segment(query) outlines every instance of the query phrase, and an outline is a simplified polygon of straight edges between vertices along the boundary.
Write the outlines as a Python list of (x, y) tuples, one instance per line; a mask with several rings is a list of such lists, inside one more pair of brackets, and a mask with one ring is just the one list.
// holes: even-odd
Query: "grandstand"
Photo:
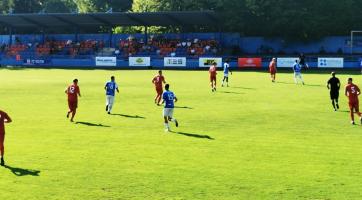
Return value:
[[(351, 42), (349, 36), (330, 37), (311, 43), (289, 43), (279, 38), (269, 39), (258, 37), (242, 37), (236, 33), (174, 33), (156, 34), (148, 33), (148, 27), (155, 26), (178, 26), (186, 29), (191, 26), (209, 26), (221, 30), (222, 22), (216, 13), (211, 11), (201, 12), (167, 12), (145, 13), (104, 13), (82, 14), (17, 14), (0, 16), (0, 25), (8, 29), (8, 34), (0, 36), (0, 47), (1, 65), (31, 65), (35, 66), (44, 65), (58, 67), (97, 67), (95, 57), (112, 57), (116, 59), (116, 64), (112, 63), (110, 67), (129, 67), (129, 57), (145, 57), (150, 58), (149, 66), (160, 68), (169, 67), (164, 65), (164, 57), (186, 58), (187, 60), (183, 67), (194, 68), (199, 68), (199, 58), (223, 58), (227, 57), (232, 59), (231, 66), (235, 68), (238, 67), (238, 58), (242, 57), (263, 59), (260, 68), (266, 68), (271, 57), (293, 57), (302, 52), (308, 55), (307, 60), (311, 67), (318, 67), (318, 57), (339, 57), (344, 58), (345, 68), (360, 68), (360, 60), (358, 53), (362, 52), (362, 47), (358, 44), (359, 38), (355, 38), (354, 45), (354, 55), (350, 55)], [(118, 26), (140, 26), (145, 27), (145, 32), (137, 34), (113, 34), (112, 29)]]

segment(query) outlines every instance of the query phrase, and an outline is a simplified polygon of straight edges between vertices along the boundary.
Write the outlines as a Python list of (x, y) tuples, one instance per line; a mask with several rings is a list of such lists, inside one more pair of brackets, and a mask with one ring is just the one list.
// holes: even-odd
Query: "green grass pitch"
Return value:
[[(325, 86), (329, 74), (308, 73), (303, 75), (307, 86), (294, 85), (292, 73), (281, 73), (277, 75), (278, 83), (272, 84), (267, 73), (259, 72), (236, 72), (230, 77), (230, 88), (218, 88), (217, 93), (212, 93), (208, 83), (208, 73), (204, 71), (164, 71), (165, 78), (179, 99), (174, 115), (180, 122), (180, 128), (171, 127), (175, 133), (164, 133), (162, 108), (154, 105), (153, 100), (155, 92), (151, 80), (157, 71), (57, 70), (35, 69), (13, 70), (1, 69), (0, 74), (0, 107), (13, 118), (13, 123), (6, 126), (6, 154), (7, 168), (0, 168), (0, 197), (7, 200), (94, 199), (110, 200), (137, 199), (162, 199), (187, 200), (210, 199), (214, 200), (265, 199), (362, 199), (362, 125), (351, 126), (347, 109), (347, 100), (341, 89), (340, 112), (333, 112), (329, 97), (329, 93)], [(65, 117), (67, 109), (65, 89), (73, 78), (78, 78), (82, 96), (79, 101), (78, 113), (75, 119), (77, 123), (70, 123)], [(121, 91), (116, 98), (113, 115), (106, 115), (104, 85), (111, 75), (115, 75)], [(357, 73), (352, 76), (361, 87), (362, 77)], [(337, 75), (345, 86), (348, 74)], [(220, 71), (218, 80), (222, 79)]]

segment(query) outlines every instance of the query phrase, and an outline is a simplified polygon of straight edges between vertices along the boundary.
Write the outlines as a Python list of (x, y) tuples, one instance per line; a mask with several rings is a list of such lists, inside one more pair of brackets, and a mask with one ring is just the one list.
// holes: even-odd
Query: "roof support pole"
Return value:
[(148, 42), (148, 26), (143, 27), (145, 28), (144, 35), (144, 41), (147, 46)]
[(113, 31), (112, 27), (109, 27), (109, 47), (112, 48), (113, 46)]
[(75, 43), (78, 43), (79, 39), (79, 31), (78, 27), (75, 27), (75, 38), (74, 39)]

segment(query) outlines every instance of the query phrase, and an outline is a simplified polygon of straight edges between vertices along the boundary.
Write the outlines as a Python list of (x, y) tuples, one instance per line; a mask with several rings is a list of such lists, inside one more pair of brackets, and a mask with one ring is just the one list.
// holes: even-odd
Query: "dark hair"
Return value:
[(111, 76), (112, 81), (114, 79), (116, 78), (113, 76)]
[(167, 84), (165, 86), (166, 91), (167, 90), (169, 90), (169, 86), (171, 85)]
[(217, 63), (215, 62), (213, 62), (212, 65), (217, 65)]
[(353, 79), (351, 77), (347, 79), (349, 80), (347, 81), (351, 81), (352, 83)]
[(73, 82), (73, 83), (77, 83), (78, 81), (78, 79), (74, 79)]
[(331, 73), (333, 77), (337, 74), (334, 72)]
[(162, 70), (159, 70), (158, 73), (162, 73)]

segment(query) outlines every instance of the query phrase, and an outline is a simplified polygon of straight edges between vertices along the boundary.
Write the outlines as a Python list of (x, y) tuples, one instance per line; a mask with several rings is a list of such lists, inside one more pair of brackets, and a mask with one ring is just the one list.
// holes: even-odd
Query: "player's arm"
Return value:
[(328, 81), (327, 84), (327, 88), (330, 89), (330, 85), (329, 87), (330, 84), (330, 81)]
[(68, 88), (65, 89), (65, 94), (68, 94)]
[(118, 94), (119, 92), (118, 86), (117, 85), (116, 90)]
[(228, 69), (229, 70), (231, 75), (232, 75), (232, 72), (229, 66)]
[(178, 99), (175, 95), (174, 97), (174, 101), (177, 102), (178, 100)]
[(80, 98), (81, 96), (80, 89), (78, 87), (78, 89), (77, 93)]
[(347, 96), (348, 98), (348, 94), (347, 87), (345, 89), (345, 96)]
[(155, 82), (155, 78), (153, 78), (152, 81), (153, 85)]
[(4, 117), (5, 119), (5, 121), (3, 122), (7, 123), (11, 123), (12, 121), (12, 120), (8, 115), (6, 112)]
[(337, 83), (338, 90), (339, 90), (341, 85), (339, 79)]
[(357, 95), (360, 95), (361, 93), (360, 89), (358, 88), (360, 87), (355, 88), (357, 89)]
[(160, 104), (164, 104), (165, 103), (165, 99), (166, 97), (164, 93), (162, 96), (162, 103)]

